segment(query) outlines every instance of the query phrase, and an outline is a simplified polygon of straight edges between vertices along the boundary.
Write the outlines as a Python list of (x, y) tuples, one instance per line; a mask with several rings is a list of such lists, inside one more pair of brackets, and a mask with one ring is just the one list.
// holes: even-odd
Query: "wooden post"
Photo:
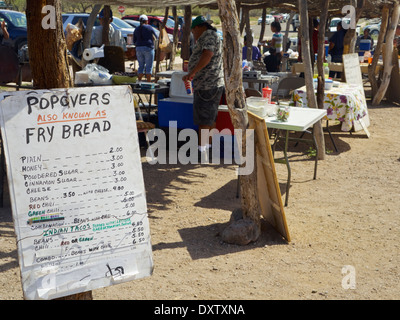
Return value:
[[(262, 11), (262, 16), (261, 27), (259, 39), (259, 43), (261, 42), (263, 41), (265, 32), (265, 28), (266, 14), (266, 8), (263, 8)], [(258, 47), (262, 55), (263, 52), (262, 47), (260, 44), (259, 44), (258, 43)]]
[(102, 32), (102, 45), (103, 43), (106, 47), (107, 46), (110, 44), (109, 37), (109, 24), (108, 22), (111, 17), (111, 10), (109, 5), (105, 5), (103, 9), (104, 15), (104, 22)]
[[(97, 18), (97, 16), (101, 8), (101, 4), (95, 4), (93, 8), (92, 12), (91, 12), (87, 21), (85, 32), (83, 38), (83, 50), (87, 49), (85, 48), (90, 48), (91, 37), (94, 24)], [(83, 59), (82, 58), (81, 65), (82, 68), (86, 66), (88, 62), (87, 60)]]
[[(357, 38), (356, 33), (356, 28), (349, 28), (346, 33), (345, 37), (344, 38), (344, 50), (343, 54), (354, 53), (355, 53), (355, 46)], [(364, 9), (365, 4), (365, 0), (350, 0), (350, 4), (356, 8), (356, 15), (355, 20), (356, 18), (355, 25), (356, 25), (361, 16), (362, 13)]]
[[(234, 0), (218, 0), (219, 14), (222, 24), (224, 51), (223, 49), (224, 68), (225, 88), (227, 103), (232, 121), (235, 129), (242, 129), (242, 152), (246, 151), (246, 130), (248, 123), (247, 108), (244, 95), (242, 77), (242, 59), (240, 41), (239, 21)], [(257, 240), (261, 232), (261, 224), (260, 217), (261, 211), (258, 197), (257, 186), (257, 164), (254, 158), (254, 169), (251, 174), (240, 176), (240, 188), (241, 206), (243, 218), (251, 222), (254, 236), (253, 241)]]
[[(302, 58), (304, 66), (304, 69), (307, 97), (308, 106), (311, 108), (317, 108), (316, 98), (314, 93), (313, 76), (312, 72), (313, 68), (311, 64), (310, 43), (309, 31), (308, 24), (308, 17), (307, 0), (298, 0), (300, 16), (301, 26), (301, 38)], [(321, 121), (318, 121), (314, 126), (313, 134), (315, 135), (316, 140), (318, 147), (318, 160), (325, 160), (325, 144)]]
[(249, 9), (246, 9), (246, 14), (244, 19), (245, 21), (245, 32), (247, 44), (247, 61), (252, 61), (252, 51), (253, 39), (253, 35), (251, 30), (250, 23)]
[(190, 54), (190, 35), (191, 31), (192, 13), (191, 6), (189, 5), (190, 6), (185, 6), (184, 19), (183, 33), (182, 37), (181, 50), (181, 57), (183, 61), (188, 60), (189, 60)]
[(240, 22), (240, 34), (243, 34), (243, 31), (245, 27), (245, 22), (247, 19), (249, 15), (249, 9), (247, 7), (243, 7), (241, 8), (242, 12), (242, 16)]
[(398, 1), (396, 1), (393, 10), (391, 18), (386, 36), (386, 41), (384, 57), (383, 56), (384, 64), (384, 70), (381, 84), (373, 99), (372, 104), (375, 106), (380, 104), (385, 95), (390, 82), (390, 78), (393, 66), (393, 61), (392, 57), (393, 53), (393, 42), (396, 29), (399, 20), (400, 10), (400, 6)]
[[(162, 30), (166, 28), (165, 27), (168, 17), (169, 7), (166, 7), (164, 16), (163, 21), (160, 26), (160, 37), (159, 42), (163, 41), (162, 40)], [(157, 74), (160, 70), (160, 61), (161, 51), (159, 47), (158, 48), (156, 54), (156, 63), (155, 74)]]
[(321, 12), (319, 28), (318, 39), (318, 57), (317, 59), (318, 77), (317, 102), (318, 108), (323, 110), (324, 106), (324, 99), (325, 83), (324, 68), (323, 66), (325, 54), (325, 40), (326, 24), (328, 16), (328, 12), (330, 0), (326, 0), (323, 5)]
[(176, 6), (173, 6), (172, 9), (174, 20), (175, 26), (174, 24), (173, 39), (173, 46), (171, 54), (170, 62), (169, 66), (169, 70), (173, 69), (173, 66), (175, 61), (176, 51), (178, 44), (179, 39), (178, 38), (178, 26), (179, 28), (178, 21), (177, 10)]
[(378, 63), (379, 57), (382, 51), (384, 41), (387, 29), (387, 27), (389, 19), (389, 6), (385, 5), (382, 10), (382, 14), (381, 25), (378, 40), (371, 65), (368, 66), (368, 77), (371, 84), (372, 96), (373, 97), (375, 96), (378, 90), (378, 82), (375, 73)]

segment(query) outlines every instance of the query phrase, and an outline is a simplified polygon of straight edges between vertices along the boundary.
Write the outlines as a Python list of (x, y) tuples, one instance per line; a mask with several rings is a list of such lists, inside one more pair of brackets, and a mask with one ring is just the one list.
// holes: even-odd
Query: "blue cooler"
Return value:
[(182, 77), (188, 73), (181, 71), (172, 72), (169, 95), (169, 98), (158, 100), (158, 115), (159, 127), (170, 127), (170, 121), (176, 121), (176, 127), (179, 129), (192, 129), (197, 130), (198, 126), (194, 125), (193, 120), (193, 94), (187, 94), (185, 86)]
[(362, 51), (370, 51), (371, 49), (371, 41), (369, 40), (360, 40), (359, 50)]

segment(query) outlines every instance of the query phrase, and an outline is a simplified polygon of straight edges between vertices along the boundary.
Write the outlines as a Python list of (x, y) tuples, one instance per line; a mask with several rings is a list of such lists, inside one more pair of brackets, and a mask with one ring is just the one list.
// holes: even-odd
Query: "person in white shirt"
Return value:
[(109, 21), (106, 21), (104, 17), (104, 7), (100, 12), (99, 14), (100, 26), (94, 27), (92, 33), (91, 42), (91, 46), (95, 46), (98, 47), (102, 46), (103, 42), (102, 41), (102, 34), (103, 26), (106, 23), (110, 24), (109, 25), (109, 45), (112, 46), (118, 46), (122, 47), (125, 52), (127, 51), (125, 39), (123, 37), (120, 30), (115, 30), (111, 23), (113, 21), (113, 17), (111, 9), (110, 10), (110, 17)]

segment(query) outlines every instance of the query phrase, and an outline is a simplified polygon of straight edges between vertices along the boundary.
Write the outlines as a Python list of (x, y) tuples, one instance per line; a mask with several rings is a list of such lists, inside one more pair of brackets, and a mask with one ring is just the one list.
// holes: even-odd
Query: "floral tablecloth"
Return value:
[[(353, 126), (353, 122), (362, 118), (368, 114), (366, 101), (363, 88), (359, 86), (345, 83), (340, 83), (340, 87), (334, 87), (330, 90), (325, 90), (324, 107), (327, 111), (326, 119), (331, 120), (336, 120), (342, 122), (341, 131), (350, 131)], [(304, 86), (294, 91), (291, 105), (301, 107), (306, 107), (307, 105), (306, 87)]]

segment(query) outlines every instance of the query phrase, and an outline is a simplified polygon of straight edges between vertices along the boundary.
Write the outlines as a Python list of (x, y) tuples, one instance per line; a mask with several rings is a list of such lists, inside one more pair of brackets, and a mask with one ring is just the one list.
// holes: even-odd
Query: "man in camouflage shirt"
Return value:
[[(188, 67), (188, 74), (183, 77), (183, 81), (193, 81), (193, 92), (194, 96), (193, 109), (193, 116), (194, 124), (199, 125), (199, 132), (204, 129), (209, 130), (214, 128), (218, 112), (218, 108), (224, 88), (222, 49), (222, 42), (215, 29), (203, 16), (199, 16), (193, 20), (191, 27), (194, 38), (196, 42), (191, 56), (190, 57)], [(211, 146), (211, 140), (199, 133), (199, 148), (201, 159), (205, 153)]]

